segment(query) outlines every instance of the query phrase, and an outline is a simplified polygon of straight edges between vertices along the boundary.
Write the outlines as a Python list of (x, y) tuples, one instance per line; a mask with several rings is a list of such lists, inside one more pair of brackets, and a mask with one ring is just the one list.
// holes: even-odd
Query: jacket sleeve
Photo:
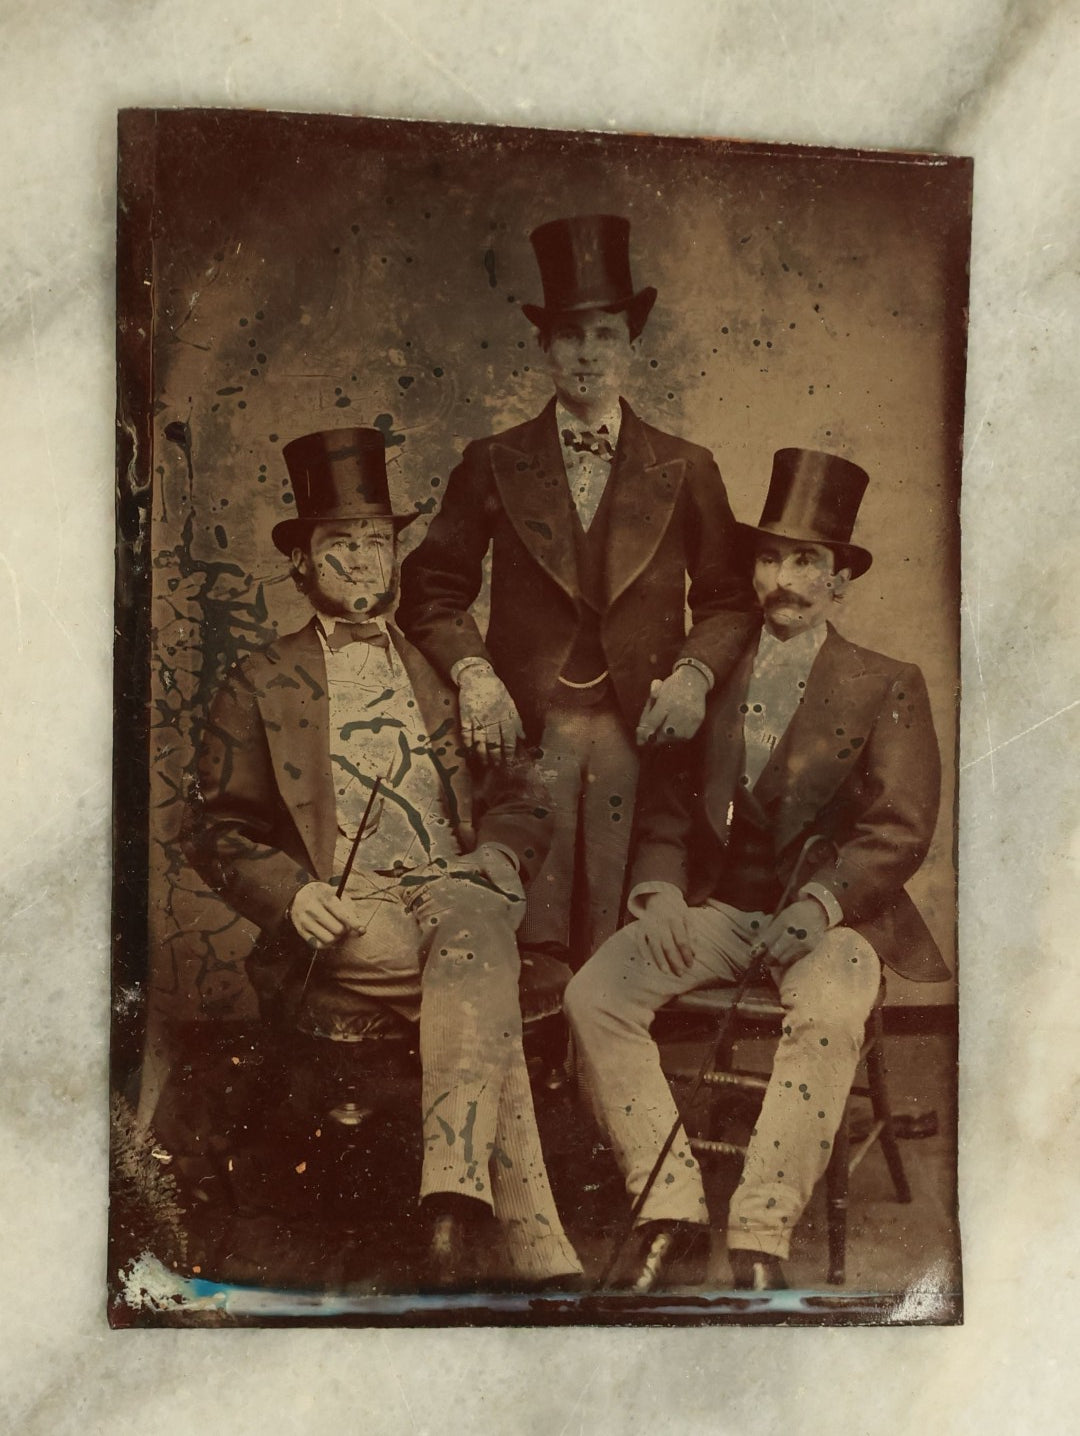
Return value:
[(488, 463), (479, 443), (468, 444), (462, 459), (450, 476), (441, 506), (420, 545), (406, 557), (402, 566), (401, 595), (396, 617), (404, 633), (448, 679), (453, 665), (463, 657), (489, 656), (470, 608), (482, 587), (484, 559), (491, 540), (495, 503)]
[(182, 839), (186, 857), (205, 882), (235, 910), (262, 929), (272, 932), (280, 927), (291, 899), (300, 886), (316, 879), (303, 863), (279, 847), (280, 834), (289, 831), (293, 824), (278, 792), (266, 738), (252, 685), (242, 671), (233, 671), (211, 705)]
[(918, 667), (906, 664), (892, 681), (867, 742), (864, 769), (867, 800), (838, 849), (835, 859), (810, 874), (807, 880), (824, 885), (837, 900), (849, 925), (868, 920), (890, 906), (926, 857), (936, 823), (940, 796), (940, 756), (924, 679)]
[(701, 661), (712, 671), (717, 685), (725, 680), (761, 621), (750, 579), (750, 564), (745, 545), (739, 542), (738, 530), (719, 470), (711, 456), (703, 449), (693, 462), (688, 481), (690, 504), (687, 519), (687, 565), (690, 582), (688, 597), (692, 625), (679, 655)]
[(702, 760), (700, 742), (649, 747), (643, 752), (635, 821), (634, 847), (630, 870), (630, 890), (642, 883), (664, 882), (673, 884), (686, 896), (689, 884), (689, 854), (697, 802), (695, 775), (700, 772)]

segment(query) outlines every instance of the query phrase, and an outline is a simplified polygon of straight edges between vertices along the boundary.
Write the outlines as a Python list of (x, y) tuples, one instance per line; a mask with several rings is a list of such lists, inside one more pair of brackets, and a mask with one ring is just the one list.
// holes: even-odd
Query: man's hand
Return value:
[(403, 887), (410, 892), (406, 908), (423, 924), (426, 914), (437, 913), (443, 904), (439, 897), (446, 883), (474, 885), (478, 893), (493, 894), (503, 901), (515, 929), (519, 927), (525, 912), (525, 892), (514, 862), (495, 844), (481, 844), (472, 852), (448, 859), (438, 858), (403, 879)]
[(823, 905), (813, 898), (803, 898), (789, 905), (773, 919), (762, 935), (757, 949), (764, 949), (767, 962), (785, 968), (812, 950), (828, 930), (828, 918)]
[(682, 893), (670, 885), (641, 899), (645, 913), (630, 930), (634, 935), (641, 955), (655, 962), (660, 970), (681, 976), (690, 970), (694, 958), (689, 931), (689, 909)]
[(662, 681), (654, 680), (650, 686), (650, 695), (641, 714), (636, 732), (636, 741), (640, 747), (654, 737), (657, 743), (684, 741), (694, 736), (704, 719), (709, 688), (705, 675), (689, 663), (675, 669), (669, 677)]
[(512, 758), (518, 741), (525, 737), (517, 709), (508, 691), (488, 663), (471, 665), (461, 671), (459, 681), (459, 708), (464, 742), (482, 758), (498, 762)]
[(320, 947), (330, 946), (341, 939), (348, 932), (360, 932), (352, 907), (347, 901), (338, 898), (332, 885), (321, 882), (311, 882), (298, 890), (291, 903), (289, 915), (295, 930), (306, 942), (313, 942)]

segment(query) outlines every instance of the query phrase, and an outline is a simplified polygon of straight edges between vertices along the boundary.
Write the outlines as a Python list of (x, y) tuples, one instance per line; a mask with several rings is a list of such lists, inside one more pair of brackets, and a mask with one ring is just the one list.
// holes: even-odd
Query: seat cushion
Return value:
[[(702, 987), (674, 999), (667, 1005), (666, 1011), (673, 1013), (715, 1014), (719, 1017), (734, 1005), (735, 989), (732, 985)], [(770, 985), (755, 984), (748, 989), (739, 1002), (739, 1010), (742, 1015), (757, 1020), (780, 1019), (784, 1012), (775, 988)]]
[(414, 1035), (415, 1025), (385, 1003), (343, 990), (321, 990), (310, 991), (298, 1015), (296, 1024), (297, 1030), (310, 1036), (341, 1042), (369, 1042), (402, 1041)]
[(523, 1021), (527, 1023), (538, 1021), (561, 1011), (564, 992), (572, 974), (569, 965), (541, 951), (531, 950), (522, 953), (519, 991)]
[[(296, 1024), (298, 1030), (309, 1035), (335, 1041), (354, 1042), (399, 1041), (414, 1035), (415, 1025), (384, 1002), (341, 989), (310, 989)], [(572, 973), (568, 965), (545, 953), (530, 951), (522, 954), (519, 992), (524, 1023), (537, 1022), (561, 1011), (563, 994)]]

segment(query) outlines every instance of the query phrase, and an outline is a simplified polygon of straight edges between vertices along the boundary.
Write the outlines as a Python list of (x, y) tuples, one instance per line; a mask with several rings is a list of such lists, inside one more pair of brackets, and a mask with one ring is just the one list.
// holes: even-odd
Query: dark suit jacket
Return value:
[[(513, 697), (531, 740), (538, 738), (548, 700), (573, 644), (579, 613), (574, 506), (566, 480), (553, 399), (537, 418), (493, 437), (471, 443), (450, 478), (442, 505), (421, 545), (404, 560), (398, 620), (405, 632), (444, 674), (466, 656), (487, 656)], [(602, 644), (622, 712), (631, 728), (637, 723), (654, 678), (666, 678), (679, 655), (698, 657), (722, 680), (755, 626), (747, 566), (737, 550), (735, 524), (719, 472), (708, 451), (644, 424), (624, 402), (621, 431), (613, 471)], [(484, 557), (492, 550), (490, 620), (485, 643), (469, 610), (481, 587)], [(687, 573), (693, 626), (688, 637), (685, 628)]]
[[(798, 879), (822, 884), (836, 897), (847, 924), (865, 936), (885, 963), (914, 981), (944, 980), (949, 974), (934, 940), (903, 886), (925, 859), (936, 821), (940, 789), (940, 759), (924, 681), (918, 668), (848, 643), (831, 628), (811, 671), (802, 703), (753, 792), (770, 818), (778, 883), (785, 883), (809, 834), (819, 834), (833, 841), (834, 855)], [(666, 881), (677, 885), (693, 906), (710, 896), (725, 858), (736, 786), (743, 770), (743, 721), (741, 713), (756, 650), (756, 637), (727, 682), (713, 690), (703, 728), (689, 746), (655, 750), (644, 767), (638, 802), (638, 833), (631, 882)]]
[[(308, 625), (244, 660), (229, 676), (210, 708), (198, 765), (198, 774), (184, 836), (185, 854), (209, 886), (264, 933), (249, 963), (249, 973), (265, 1005), (306, 951), (284, 914), (297, 888), (313, 880), (331, 878), (337, 825), (330, 761), (325, 661), (314, 618)], [(481, 788), (473, 785), (458, 728), (456, 694), (441, 681), (416, 649), (391, 627), (393, 644), (405, 667), (437, 758), (449, 812), (463, 853), (483, 842), (497, 842), (516, 853), (525, 882), (535, 874), (549, 846), (551, 821), (545, 793), (531, 767), (524, 763), (483, 774)]]

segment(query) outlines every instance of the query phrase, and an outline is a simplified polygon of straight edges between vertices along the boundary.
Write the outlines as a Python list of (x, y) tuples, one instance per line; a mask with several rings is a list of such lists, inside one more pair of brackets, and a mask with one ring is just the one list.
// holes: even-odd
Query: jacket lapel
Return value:
[(725, 843), (730, 829), (733, 803), (737, 784), (743, 769), (745, 748), (743, 718), (740, 708), (744, 701), (756, 653), (756, 642), (750, 644), (710, 708), (706, 721), (706, 740), (704, 798), (706, 815), (721, 844)]
[(623, 418), (611, 480), (613, 491), (610, 515), (607, 572), (608, 603), (612, 603), (640, 576), (651, 560), (669, 524), (684, 476), (685, 460), (680, 458), (657, 462), (644, 426), (626, 402), (622, 401)]
[(505, 512), (523, 544), (540, 565), (573, 600), (578, 597), (575, 533), (576, 518), (555, 424), (555, 398), (529, 426), (520, 447), (503, 442), (492, 443), (490, 452), (494, 475)]
[(470, 849), (474, 838), (472, 818), (472, 788), (464, 749), (461, 743), (456, 693), (440, 679), (430, 664), (392, 623), (387, 627), (394, 648), (406, 671), (435, 759), (446, 797), (450, 818), (463, 848)]
[(325, 661), (314, 618), (302, 630), (278, 640), (275, 672), (258, 698), (278, 786), (308, 852), (314, 872), (325, 880), (332, 872), (336, 829), (335, 804), (330, 766)]
[(774, 850), (779, 853), (812, 823), (850, 773), (871, 730), (880, 700), (880, 683), (863, 681), (861, 670), (852, 657), (851, 647), (829, 626), (828, 635), (811, 669), (804, 698), (754, 791), (762, 806), (773, 812)]

